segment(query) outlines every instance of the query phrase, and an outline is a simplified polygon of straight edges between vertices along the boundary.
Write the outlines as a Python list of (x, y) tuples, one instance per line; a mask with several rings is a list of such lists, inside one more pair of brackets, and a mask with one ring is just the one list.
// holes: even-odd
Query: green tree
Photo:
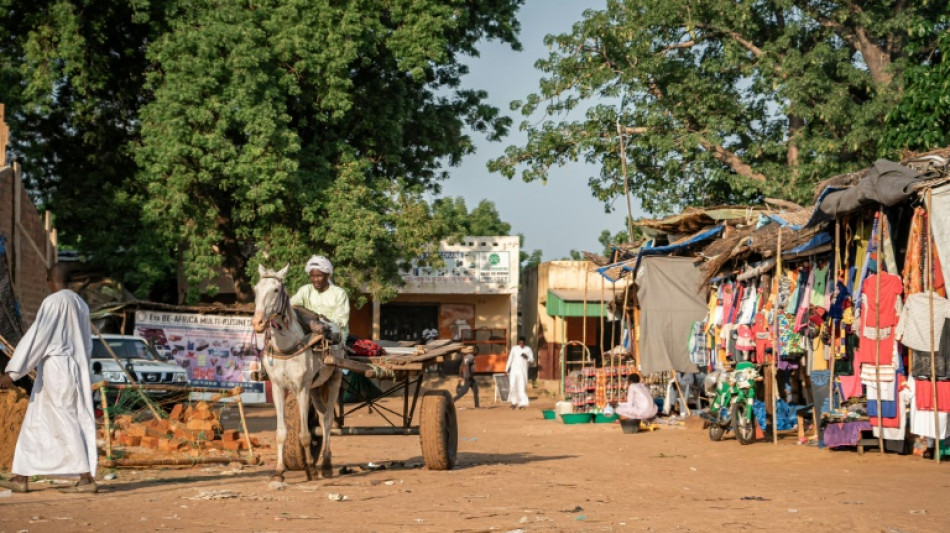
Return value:
[(11, 149), (8, 155), (22, 163), (26, 185), (42, 205), (53, 213), (62, 246), (80, 251), (91, 266), (109, 272), (120, 272), (139, 297), (145, 297), (156, 280), (175, 277), (175, 247), (165, 244), (150, 225), (143, 223), (140, 215), (144, 189), (133, 180), (137, 169), (133, 155), (140, 128), (137, 111), (149, 95), (144, 89), (146, 66), (145, 45), (166, 29), (160, 10), (147, 2), (38, 0), (30, 2), (0, 0), (0, 103), (4, 101), (11, 130)]
[[(899, 158), (899, 152), (906, 150), (923, 151), (950, 146), (950, 62), (947, 55), (950, 50), (950, 31), (945, 30), (939, 34), (936, 43), (929, 41), (915, 43), (908, 47), (909, 51), (921, 58), (921, 62), (904, 69), (904, 92), (900, 104), (888, 114), (881, 154)], [(945, 18), (943, 24), (948, 24)]]
[(452, 198), (440, 198), (432, 201), (432, 213), (436, 236), (440, 239), (450, 238), (455, 239), (465, 236), (505, 236), (510, 235), (511, 225), (502, 220), (495, 204), (488, 200), (481, 200), (478, 205), (469, 212), (465, 201), (461, 196)]
[[(366, 287), (382, 298), (392, 294), (399, 260), (425, 252), (435, 238), (423, 194), (437, 191), (446, 169), (474, 150), (467, 128), (496, 140), (511, 123), (485, 102), (485, 92), (459, 89), (463, 56), (476, 54), (481, 39), (497, 39), (518, 49), (516, 12), (523, 0), (397, 0), (389, 2), (310, 0), (265, 0), (252, 3), (229, 0), (102, 2), (61, 0), (28, 4), (1, 0), (5, 59), (0, 71), (20, 112), (14, 122), (37, 189), (58, 213), (103, 191), (114, 202), (90, 208), (83, 216), (59, 215), (65, 241), (100, 259), (122, 249), (139, 263), (127, 266), (127, 277), (141, 277), (143, 286), (170, 272), (172, 262), (181, 257), (194, 299), (219, 267), (233, 276), (239, 300), (250, 299), (250, 277), (258, 262), (302, 264), (312, 252), (330, 255), (337, 268), (336, 280), (349, 288)], [(105, 211), (102, 237), (94, 240), (86, 224)], [(38, 125), (60, 126), (68, 144)], [(76, 119), (62, 122), (60, 108), (65, 106)], [(304, 275), (298, 267), (289, 282), (303, 282)]]
[(910, 35), (923, 42), (940, 31), (939, 16), (948, 12), (947, 2), (892, 0), (861, 2), (822, 0), (707, 0), (609, 0), (604, 10), (588, 10), (568, 34), (546, 36), (551, 55), (535, 64), (544, 74), (538, 92), (511, 106), (532, 119), (520, 126), (529, 135), (524, 146), (512, 146), (488, 167), (511, 178), (519, 174), (525, 181), (546, 180), (550, 167), (580, 160), (602, 164), (600, 175), (588, 179), (594, 195), (606, 203), (623, 193), (618, 132), (624, 136), (631, 189), (647, 212), (664, 213), (684, 205), (755, 201), (764, 195), (806, 201), (816, 180), (868, 165), (877, 154), (885, 114), (899, 99), (903, 69), (920, 59), (904, 51)]

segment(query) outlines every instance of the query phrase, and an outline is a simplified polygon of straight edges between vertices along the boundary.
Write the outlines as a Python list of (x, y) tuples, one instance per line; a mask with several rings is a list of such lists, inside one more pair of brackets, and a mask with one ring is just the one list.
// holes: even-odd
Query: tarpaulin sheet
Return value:
[(814, 213), (804, 227), (810, 227), (834, 218), (854, 212), (864, 206), (881, 204), (888, 207), (905, 200), (915, 193), (914, 187), (923, 177), (913, 169), (885, 159), (879, 159), (872, 166), (865, 177), (861, 179), (855, 187), (844, 189), (828, 187), (820, 194)]
[(701, 274), (691, 258), (679, 257), (645, 257), (638, 271), (636, 281), (638, 289), (637, 294), (641, 310), (639, 348), (641, 371), (646, 374), (674, 370), (681, 372), (692, 373), (699, 371), (691, 361), (688, 352), (688, 340), (693, 322), (702, 320), (707, 312), (704, 292), (700, 291), (701, 283)]
[[(640, 264), (644, 256), (661, 255), (669, 254), (689, 247), (719, 235), (725, 229), (721, 224), (697, 234), (684, 241), (679, 243), (656, 247), (642, 247), (638, 250), (636, 261), (625, 261), (621, 269), (624, 271), (636, 271)], [(611, 282), (615, 282), (619, 280), (608, 276), (608, 271), (615, 268), (619, 265), (615, 263), (596, 269), (599, 273)]]

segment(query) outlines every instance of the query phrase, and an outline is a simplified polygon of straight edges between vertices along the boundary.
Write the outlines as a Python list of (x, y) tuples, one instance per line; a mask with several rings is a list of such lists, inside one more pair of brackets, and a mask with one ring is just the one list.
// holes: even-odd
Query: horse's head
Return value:
[(263, 332), (268, 322), (282, 316), (290, 307), (289, 298), (284, 285), (283, 280), (289, 269), (289, 264), (277, 272), (259, 265), (259, 273), (260, 279), (254, 288), (255, 294), (255, 310), (252, 323), (255, 331), (259, 334)]

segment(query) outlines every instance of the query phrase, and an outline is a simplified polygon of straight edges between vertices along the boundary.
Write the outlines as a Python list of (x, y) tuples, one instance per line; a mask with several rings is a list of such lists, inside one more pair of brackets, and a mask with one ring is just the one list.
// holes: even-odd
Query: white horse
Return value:
[(313, 462), (310, 446), (312, 437), (308, 422), (308, 407), (312, 401), (323, 432), (321, 474), (325, 477), (332, 477), (332, 457), (330, 445), (330, 431), (333, 420), (334, 410), (342, 380), (342, 372), (337, 368), (324, 365), (320, 355), (314, 353), (314, 345), (298, 321), (283, 282), (289, 264), (278, 272), (259, 266), (260, 279), (255, 288), (255, 310), (253, 325), (256, 332), (265, 334), (263, 364), (271, 382), (277, 417), (277, 465), (273, 480), (282, 482), (285, 469), (284, 446), (288, 435), (285, 417), (286, 395), (288, 391), (296, 398), (299, 418), (299, 444), (302, 448), (305, 469), (308, 480), (312, 479), (311, 469)]

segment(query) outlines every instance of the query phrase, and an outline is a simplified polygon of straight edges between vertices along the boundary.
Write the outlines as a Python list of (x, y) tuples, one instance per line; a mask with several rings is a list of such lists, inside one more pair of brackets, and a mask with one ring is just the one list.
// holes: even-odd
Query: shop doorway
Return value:
[(423, 330), (438, 328), (439, 320), (439, 305), (434, 303), (430, 304), (420, 303), (392, 303), (382, 305), (380, 309), (380, 335), (382, 340), (401, 341), (410, 341), (423, 342)]

